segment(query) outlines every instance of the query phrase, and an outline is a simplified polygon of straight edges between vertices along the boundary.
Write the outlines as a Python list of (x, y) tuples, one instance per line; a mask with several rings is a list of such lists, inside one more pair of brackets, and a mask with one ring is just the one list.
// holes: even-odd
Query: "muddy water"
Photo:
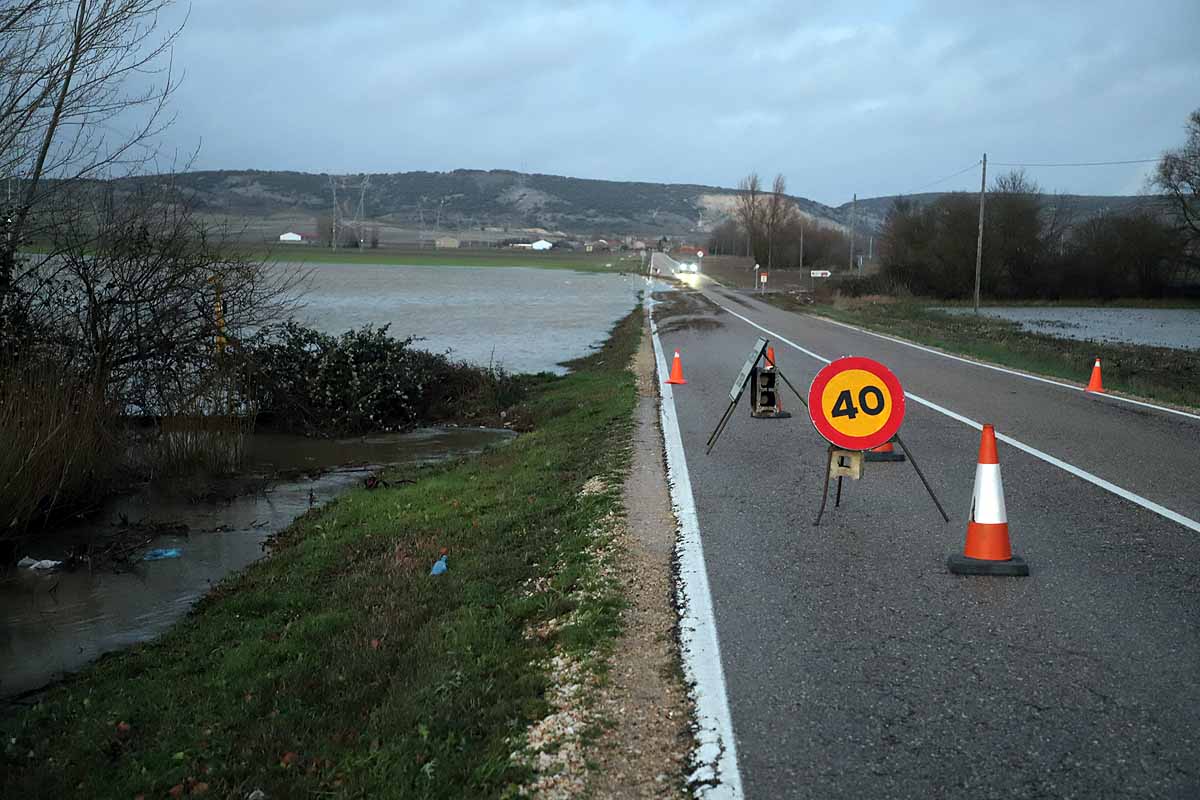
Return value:
[(453, 357), (485, 366), (494, 360), (513, 372), (565, 371), (558, 364), (587, 354), (590, 347), (604, 340), (614, 324), (636, 306), (638, 291), (645, 289), (645, 280), (630, 274), (624, 275), (529, 268), (361, 265), (357, 264), (310, 264), (311, 281), (305, 307), (298, 316), (303, 322), (333, 335), (370, 323), (377, 326), (390, 323), (390, 333), (396, 337), (423, 336), (419, 347), (435, 352), (450, 350)]
[[(1093, 308), (1075, 307), (987, 307), (980, 310), (983, 314), (1016, 322), (1025, 330), (1063, 338), (1185, 349), (1200, 350), (1200, 310), (1188, 309)], [(942, 310), (953, 314), (973, 313), (970, 309), (948, 308)]]
[[(175, 497), (146, 493), (114, 501), (92, 524), (98, 527), (113, 525), (124, 515), (128, 520), (187, 525), (187, 535), (161, 535), (146, 548), (179, 548), (180, 558), (136, 563), (129, 573), (75, 571), (40, 574), (18, 568), (0, 576), (0, 698), (42, 686), (103, 653), (149, 639), (165, 631), (222, 577), (262, 557), (267, 536), (284, 528), (313, 505), (323, 504), (349, 487), (359, 484), (370, 471), (364, 464), (400, 464), (416, 466), (476, 452), (511, 439), (511, 431), (434, 428), (414, 432), (329, 441), (270, 435), (253, 436), (247, 455), (251, 470), (310, 470), (345, 465), (314, 479), (305, 478), (275, 483), (264, 494), (243, 496), (228, 502), (193, 504)], [(36, 558), (63, 559), (69, 542), (86, 528), (47, 534), (29, 553)]]

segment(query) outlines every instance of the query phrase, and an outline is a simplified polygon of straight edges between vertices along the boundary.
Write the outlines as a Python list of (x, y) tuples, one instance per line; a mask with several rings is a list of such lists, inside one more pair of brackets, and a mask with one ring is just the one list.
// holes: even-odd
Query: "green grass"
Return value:
[(289, 247), (280, 246), (267, 251), (259, 249), (251, 251), (256, 257), (268, 257), (273, 260), (302, 263), (330, 263), (478, 267), (526, 267), (594, 272), (636, 272), (641, 269), (640, 257), (617, 253), (532, 252), (499, 249), (477, 250), (379, 250), (333, 249), (301, 246)]
[(842, 300), (835, 304), (799, 305), (787, 295), (775, 294), (765, 298), (777, 306), (823, 316), (967, 356), (1029, 372), (1086, 384), (1095, 358), (1101, 356), (1105, 389), (1188, 407), (1200, 407), (1200, 352), (1174, 349), (1109, 343), (1099, 344), (1022, 331), (1017, 323), (985, 316), (953, 315), (935, 311), (916, 301), (873, 302), (869, 300)]
[[(421, 471), (414, 486), (351, 492), (330, 505), (305, 515), (281, 536), (271, 557), (222, 582), (193, 612), (159, 640), (106, 657), (45, 695), (38, 704), (0, 719), (0, 797), (164, 797), (172, 787), (207, 783), (210, 797), (243, 797), (260, 787), (270, 797), (485, 797), (502, 795), (527, 777), (526, 768), (509, 761), (526, 726), (545, 712), (543, 661), (556, 646), (581, 655), (603, 651), (618, 627), (619, 595), (571, 592), (592, 570), (597, 521), (619, 508), (619, 477), (627, 468), (635, 385), (627, 366), (641, 336), (641, 314), (637, 310), (617, 326), (606, 346), (562, 378), (547, 377), (524, 406), (536, 429), (511, 444), (472, 459)], [(574, 622), (548, 641), (523, 635), (524, 628), (571, 612)], [(429, 567), (443, 546), (450, 550), (450, 573), (430, 578)], [(582, 483), (600, 474), (612, 488), (598, 495), (580, 495)], [(523, 586), (540, 575), (550, 578), (547, 590), (530, 595)]]

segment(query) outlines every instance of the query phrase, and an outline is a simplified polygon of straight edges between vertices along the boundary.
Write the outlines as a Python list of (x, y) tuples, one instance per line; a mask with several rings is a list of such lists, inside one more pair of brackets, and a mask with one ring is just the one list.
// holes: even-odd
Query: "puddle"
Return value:
[[(479, 452), (487, 446), (511, 440), (510, 431), (461, 428), (430, 428), (408, 433), (326, 440), (271, 434), (253, 435), (248, 446), (248, 471), (311, 470), (346, 464), (318, 477), (273, 482), (265, 494), (241, 496), (229, 501), (195, 504), (154, 492), (116, 499), (89, 525), (94, 529), (112, 525), (121, 519), (186, 525), (190, 533), (160, 535), (146, 548), (179, 548), (181, 558), (136, 563), (130, 572), (79, 571), (42, 574), (15, 568), (0, 576), (0, 697), (7, 697), (46, 685), (104, 653), (154, 638), (185, 614), (222, 577), (263, 557), (266, 538), (285, 528), (313, 504), (321, 505), (362, 481), (372, 468), (367, 464), (422, 465)], [(63, 559), (70, 542), (88, 529), (83, 527), (48, 534), (28, 551), (38, 558)]]
[[(1016, 322), (1025, 330), (1070, 339), (1120, 343), (1189, 350), (1200, 350), (1200, 309), (1180, 309), (1104, 308), (1034, 306), (1030, 307), (986, 307), (981, 310), (983, 314)], [(954, 307), (936, 309), (951, 314), (973, 314), (970, 308)]]

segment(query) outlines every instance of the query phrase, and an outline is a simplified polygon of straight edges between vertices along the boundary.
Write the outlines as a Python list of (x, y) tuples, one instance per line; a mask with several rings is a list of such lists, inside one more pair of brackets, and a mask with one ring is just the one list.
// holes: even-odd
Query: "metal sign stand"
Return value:
[[(819, 511), (813, 524), (819, 526), (827, 503), (830, 478), (837, 477), (837, 487), (835, 501), (835, 508), (840, 506), (843, 478), (848, 477), (854, 480), (861, 479), (863, 471), (864, 452), (842, 450), (830, 445), (828, 452), (829, 456)], [(896, 434), (892, 440), (899, 444), (916, 472), (922, 484), (946, 523), (950, 521), (942, 506), (903, 440)]]

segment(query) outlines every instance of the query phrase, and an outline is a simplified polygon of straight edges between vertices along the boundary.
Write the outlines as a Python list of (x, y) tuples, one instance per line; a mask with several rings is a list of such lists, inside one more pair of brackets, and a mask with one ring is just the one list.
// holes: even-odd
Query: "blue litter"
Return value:
[(447, 557), (446, 555), (442, 555), (433, 566), (431, 571), (431, 575), (434, 576), (440, 575), (446, 573), (448, 569)]
[(177, 548), (162, 548), (150, 550), (143, 555), (143, 561), (152, 561), (168, 559), (180, 558), (182, 554), (181, 550)]

